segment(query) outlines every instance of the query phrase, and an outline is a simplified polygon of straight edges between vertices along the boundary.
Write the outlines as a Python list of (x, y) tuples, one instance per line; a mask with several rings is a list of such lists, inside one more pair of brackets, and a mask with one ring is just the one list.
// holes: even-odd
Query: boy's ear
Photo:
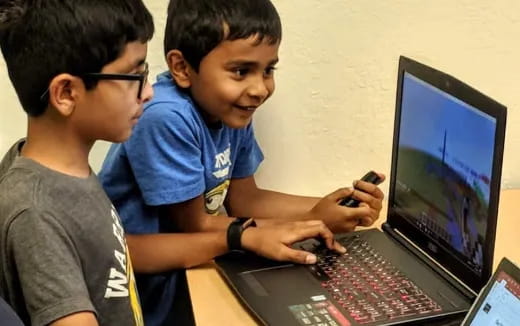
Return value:
[(49, 100), (49, 105), (55, 108), (58, 112), (60, 114), (64, 116), (70, 116), (73, 112), (75, 108), (77, 100), (77, 96), (79, 93), (79, 88), (84, 86), (78, 77), (65, 73), (58, 75), (51, 80), (49, 87), (49, 92), (48, 96)]
[(182, 88), (189, 88), (191, 85), (191, 81), (190, 76), (191, 72), (191, 68), (189, 64), (185, 59), (181, 51), (177, 50), (172, 50), (167, 53), (166, 58), (170, 73), (178, 86)]

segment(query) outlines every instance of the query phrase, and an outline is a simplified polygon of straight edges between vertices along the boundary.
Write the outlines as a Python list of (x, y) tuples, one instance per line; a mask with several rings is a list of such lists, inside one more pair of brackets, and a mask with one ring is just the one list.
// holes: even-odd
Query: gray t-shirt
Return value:
[(32, 160), (18, 156), (19, 142), (8, 153), (0, 164), (0, 294), (13, 308), (27, 325), (39, 326), (76, 312), (90, 311), (95, 313), (100, 325), (143, 325), (140, 306), (123, 230), (119, 217), (93, 173), (86, 179), (69, 176), (49, 169)]

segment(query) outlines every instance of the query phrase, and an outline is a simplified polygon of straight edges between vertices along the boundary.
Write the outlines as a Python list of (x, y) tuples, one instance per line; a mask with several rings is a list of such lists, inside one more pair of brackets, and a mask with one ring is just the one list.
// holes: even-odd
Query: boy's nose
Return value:
[(262, 78), (258, 78), (251, 82), (251, 83), (248, 88), (248, 95), (250, 96), (258, 99), (262, 102), (268, 97), (270, 92), (265, 80)]

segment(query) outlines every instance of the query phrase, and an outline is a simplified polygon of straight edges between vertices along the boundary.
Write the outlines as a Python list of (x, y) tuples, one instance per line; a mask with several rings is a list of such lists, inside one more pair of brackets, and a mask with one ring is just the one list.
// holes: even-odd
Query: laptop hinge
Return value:
[(455, 287), (468, 298), (473, 299), (477, 296), (477, 293), (451, 272), (440, 264), (427, 253), (419, 247), (398, 230), (391, 227), (388, 223), (384, 223), (382, 226), (383, 231), (393, 238), (418, 257), (438, 274)]

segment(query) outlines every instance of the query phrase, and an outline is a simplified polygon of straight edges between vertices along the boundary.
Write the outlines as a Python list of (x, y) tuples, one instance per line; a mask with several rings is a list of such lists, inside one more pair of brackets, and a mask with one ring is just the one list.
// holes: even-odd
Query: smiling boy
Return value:
[[(321, 199), (290, 195), (257, 188), (254, 175), (264, 157), (255, 139), (251, 121), (256, 110), (273, 94), (275, 87), (274, 72), (281, 40), (281, 23), (277, 11), (269, 0), (170, 0), (165, 37), (165, 57), (170, 70), (158, 76), (154, 89), (156, 96), (147, 106), (131, 138), (123, 144), (112, 147), (100, 173), (102, 183), (121, 215), (138, 276), (138, 285), (143, 301), (143, 308), (147, 325), (165, 325), (177, 319), (171, 313), (177, 292), (179, 270), (200, 264), (232, 249), (246, 249), (269, 258), (312, 264), (317, 260), (313, 254), (289, 248), (296, 241), (319, 235), (325, 237), (328, 247), (343, 250), (333, 239), (329, 227), (336, 231), (351, 231), (362, 219), (364, 225), (370, 225), (379, 215), (383, 194), (376, 186), (359, 181), (357, 187), (363, 191), (340, 189)], [(338, 205), (338, 201), (351, 194), (363, 202), (359, 208), (348, 208)], [(228, 215), (237, 218), (230, 218), (221, 213), (224, 206)]]

